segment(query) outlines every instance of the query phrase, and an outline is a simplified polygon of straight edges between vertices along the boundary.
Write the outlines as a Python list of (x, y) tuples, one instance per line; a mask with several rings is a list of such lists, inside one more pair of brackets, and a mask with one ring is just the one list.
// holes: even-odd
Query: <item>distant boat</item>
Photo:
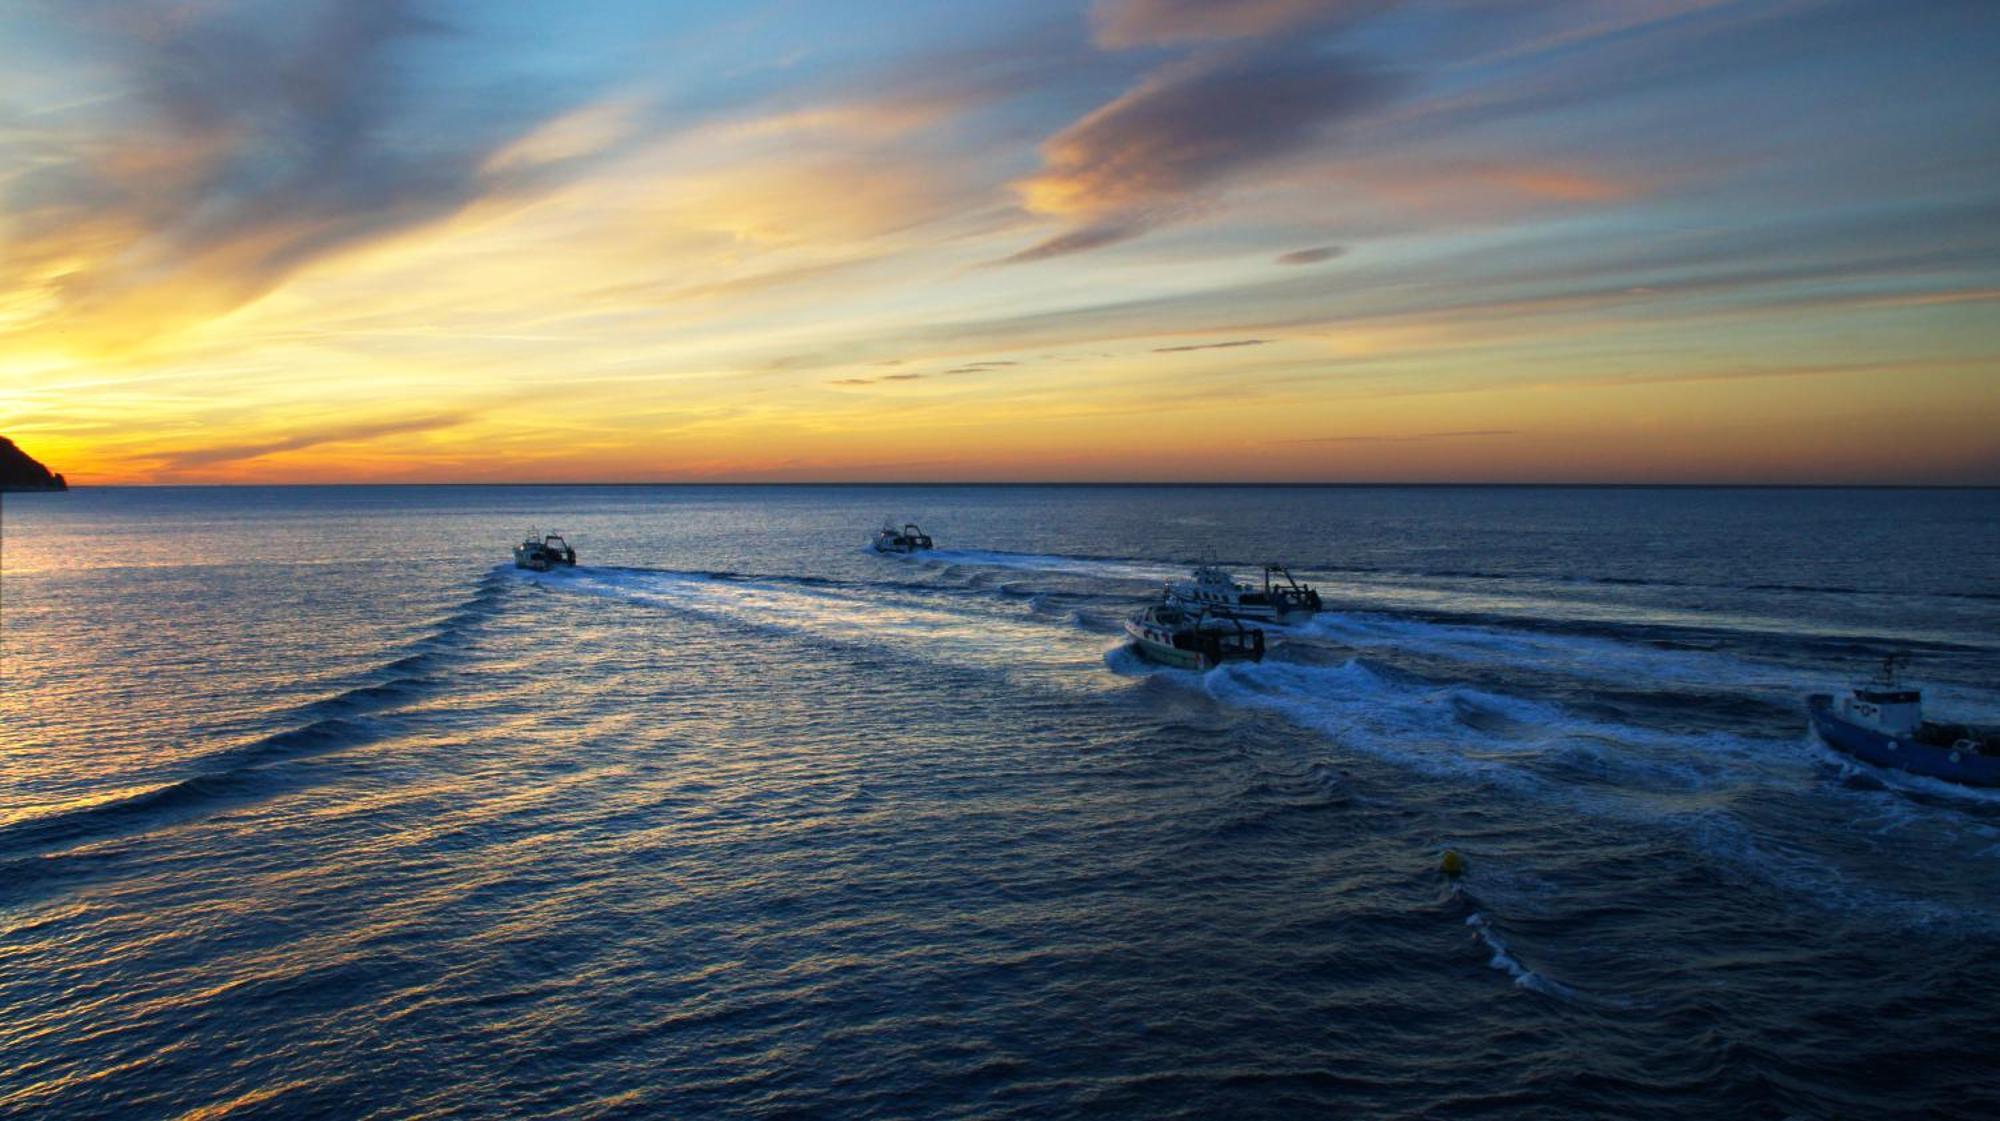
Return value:
[(1232, 618), (1211, 619), (1199, 611), (1191, 612), (1166, 602), (1147, 607), (1130, 618), (1124, 625), (1141, 655), (1160, 664), (1204, 671), (1228, 661), (1261, 662), (1265, 651), (1264, 632)]
[(926, 534), (914, 523), (906, 523), (899, 529), (892, 523), (885, 523), (876, 536), (873, 547), (879, 553), (911, 553), (934, 548), (932, 538)]
[(513, 548), (515, 567), (537, 571), (547, 571), (557, 565), (574, 567), (576, 563), (575, 551), (560, 534), (552, 533), (537, 538), (532, 532), (525, 541)]
[(1814, 729), (1827, 745), (1871, 764), (1932, 778), (1978, 786), (2000, 786), (2000, 730), (1923, 720), (1921, 691), (1898, 681), (1898, 672), (1907, 662), (1907, 654), (1887, 656), (1875, 679), (1855, 684), (1845, 697), (1814, 693), (1808, 699), (1809, 718)]
[(1167, 599), (1189, 610), (1201, 610), (1215, 615), (1269, 622), (1280, 625), (1307, 620), (1322, 609), (1318, 591), (1295, 580), (1285, 566), (1273, 563), (1262, 567), (1262, 588), (1238, 582), (1228, 570), (1214, 565), (1204, 565), (1195, 569), (1192, 579), (1169, 583), (1166, 588)]

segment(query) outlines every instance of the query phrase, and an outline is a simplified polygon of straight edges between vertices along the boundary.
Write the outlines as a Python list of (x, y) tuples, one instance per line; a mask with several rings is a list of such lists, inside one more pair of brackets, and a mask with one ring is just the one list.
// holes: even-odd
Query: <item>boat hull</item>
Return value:
[(1231, 661), (1260, 662), (1264, 655), (1264, 636), (1262, 631), (1233, 624), (1231, 630), (1198, 627), (1191, 630), (1171, 624), (1161, 625), (1153, 617), (1153, 610), (1126, 621), (1125, 628), (1139, 654), (1150, 661), (1173, 667), (1205, 671)]
[(514, 553), (515, 567), (538, 572), (546, 572), (556, 567), (575, 567), (574, 553), (564, 553), (542, 548), (524, 546), (515, 546)]
[(1210, 660), (1198, 651), (1186, 650), (1160, 642), (1148, 636), (1140, 626), (1127, 622), (1126, 629), (1138, 653), (1147, 660), (1170, 667), (1198, 670), (1205, 670), (1212, 667)]
[(1809, 715), (1814, 731), (1829, 746), (1876, 766), (1968, 785), (2000, 788), (2000, 756), (1964, 751), (1887, 734), (1849, 722), (1835, 713), (1831, 695), (1815, 694), (1808, 699)]

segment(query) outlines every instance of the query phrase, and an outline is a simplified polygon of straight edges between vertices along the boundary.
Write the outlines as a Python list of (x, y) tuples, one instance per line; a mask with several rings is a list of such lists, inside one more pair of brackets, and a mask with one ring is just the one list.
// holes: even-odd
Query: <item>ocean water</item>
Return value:
[[(1810, 738), (1801, 696), (1859, 675), (1882, 650), (1909, 649), (1935, 712), (2000, 722), (2000, 492), (1402, 488), (358, 488), (101, 489), (6, 498), (0, 634), (0, 1115), (27, 1117), (1637, 1117), (1995, 1117), (2000, 1098), (2000, 797), (1852, 765)], [(1280, 558), (1324, 591), (1331, 611), (1275, 636), (1269, 660), (1200, 674), (1150, 668), (1123, 648), (1120, 619), (1203, 558), (1242, 566)], [(566, 532), (583, 567), (544, 576), (513, 570), (507, 551), (532, 525)], [(883, 517), (920, 520), (942, 548), (912, 560), (864, 548)], [(1471, 861), (1456, 883), (1436, 873), (1447, 846)]]

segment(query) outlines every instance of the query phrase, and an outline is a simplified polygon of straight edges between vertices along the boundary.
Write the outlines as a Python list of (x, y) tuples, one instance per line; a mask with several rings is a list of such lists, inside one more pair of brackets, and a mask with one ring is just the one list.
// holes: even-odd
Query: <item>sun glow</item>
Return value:
[[(1552, 35), (1545, 21), (1496, 19), (1480, 49), (1446, 65), (1425, 35), (1423, 5), (1322, 25), (1309, 4), (1154, 18), (1110, 4), (1062, 43), (1023, 44), (1012, 16), (992, 12), (978, 51), (886, 27), (865, 43), (823, 44), (809, 20), (772, 43), (656, 17), (700, 66), (504, 72), (457, 49), (482, 33), (391, 30), (329, 46), (225, 4), (153, 23), (142, 37), (49, 14), (5, 38), (9, 103), (28, 106), (0, 134), (14, 164), (0, 195), (0, 428), (79, 483), (497, 479), (1068, 478), (1988, 482), (2000, 479), (1993, 227), (1979, 219), (1978, 99), (1930, 98), (1923, 141), (1910, 139), (1894, 99), (1850, 122), (1861, 140), (1841, 151), (1780, 141), (1750, 159), (1737, 120), (1684, 115), (1695, 86), (1635, 92), (1627, 103), (1539, 105), (1519, 62), (1536, 57), (1578, 89), (1623, 87), (1571, 55), (1580, 43), (1674, 65), (1692, 36), (1744, 88), (1747, 117), (1798, 109), (1789, 81), (1730, 54), (1728, 35), (1782, 35), (1790, 15), (1689, 11)], [(312, 82), (285, 87), (219, 63), (162, 83), (146, 52), (233, 51), (269, 32)], [(1672, 138), (1630, 133), (1649, 114), (1679, 115)], [(1872, 58), (1858, 77), (1893, 89), (1907, 77)], [(1817, 63), (1838, 71), (1867, 49), (1858, 40)], [(517, 57), (564, 57), (560, 33)], [(1869, 146), (1904, 153), (1893, 173)], [(1801, 204), (1804, 183), (1839, 183)], [(468, 91), (511, 81), (504, 99)]]

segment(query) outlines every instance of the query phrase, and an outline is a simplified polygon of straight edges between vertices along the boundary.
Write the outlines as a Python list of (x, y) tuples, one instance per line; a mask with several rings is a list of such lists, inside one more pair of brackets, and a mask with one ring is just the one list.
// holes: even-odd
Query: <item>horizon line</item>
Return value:
[[(645, 481), (533, 481), (501, 482), (469, 481), (321, 482), (146, 482), (69, 484), (69, 491), (100, 489), (189, 489), (427, 487), (550, 488), (650, 488), (679, 487), (750, 488), (799, 487), (842, 488), (939, 487), (978, 488), (1142, 488), (1439, 489), (1627, 489), (1940, 490), (1997, 490), (2000, 483), (1728, 482), (1585, 482), (1333, 481), (1299, 480), (1257, 481), (1127, 480), (1079, 481), (993, 480), (959, 481), (883, 480), (835, 480)], [(5, 493), (65, 493), (9, 490)]]

